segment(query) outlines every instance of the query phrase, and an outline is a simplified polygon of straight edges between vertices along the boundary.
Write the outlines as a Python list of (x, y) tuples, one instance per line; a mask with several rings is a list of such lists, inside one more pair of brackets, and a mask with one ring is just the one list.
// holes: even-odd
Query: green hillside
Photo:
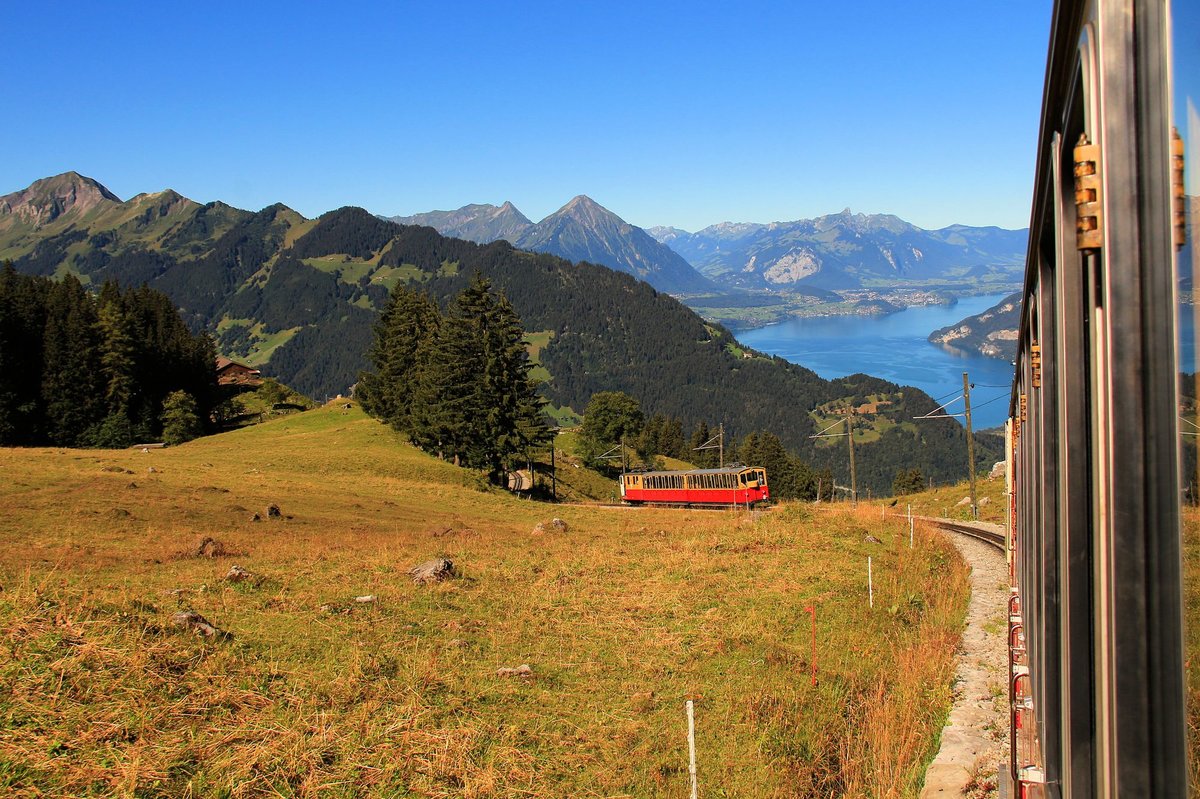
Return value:
[[(685, 425), (722, 422), (734, 438), (760, 429), (776, 433), (787, 447), (848, 480), (846, 460), (813, 445), (813, 408), (857, 394), (897, 391), (899, 387), (859, 375), (829, 383), (805, 368), (739, 348), (728, 330), (708, 324), (681, 303), (630, 276), (600, 266), (520, 251), (505, 242), (480, 245), (439, 235), (433, 229), (385, 222), (358, 208), (342, 208), (312, 221), (279, 204), (253, 214), (218, 203), (202, 206), (181, 200), (147, 205), (148, 194), (122, 204), (93, 181), (75, 176), (76, 197), (91, 185), (92, 199), (87, 211), (60, 208), (59, 194), (44, 186), (0, 218), (0, 251), (9, 254), (20, 272), (51, 275), (71, 271), (95, 285), (111, 278), (129, 286), (147, 283), (171, 296), (193, 328), (215, 329), (220, 352), (249, 361), (299, 391), (318, 398), (347, 393), (364, 365), (375, 321), (391, 287), (399, 282), (420, 287), (444, 304), (478, 271), (509, 296), (528, 331), (540, 331), (538, 360), (545, 371), (543, 393), (554, 406), (581, 411), (597, 390), (621, 390), (637, 398), (648, 415), (660, 413), (684, 420)], [(875, 451), (859, 482), (878, 493), (888, 491), (896, 470), (917, 459), (923, 472), (942, 482), (964, 475), (965, 436), (960, 426), (948, 421), (927, 423), (918, 430), (896, 429), (863, 449)], [(928, 396), (909, 388), (905, 399), (915, 415), (934, 409)], [(995, 442), (981, 440), (978, 448), (980, 465), (996, 460)]]

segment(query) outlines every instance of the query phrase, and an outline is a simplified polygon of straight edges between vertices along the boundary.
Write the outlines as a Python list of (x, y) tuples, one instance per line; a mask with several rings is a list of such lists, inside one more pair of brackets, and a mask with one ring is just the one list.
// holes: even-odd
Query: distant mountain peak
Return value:
[(80, 216), (101, 205), (109, 203), (118, 204), (122, 202), (118, 197), (97, 181), (73, 171), (38, 180), (25, 189), (0, 197), (0, 221), (6, 216), (37, 227), (48, 224), (64, 216)]

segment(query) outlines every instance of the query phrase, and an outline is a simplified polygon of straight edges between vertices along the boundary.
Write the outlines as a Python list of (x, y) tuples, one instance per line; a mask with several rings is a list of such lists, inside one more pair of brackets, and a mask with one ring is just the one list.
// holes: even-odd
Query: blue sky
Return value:
[(582, 192), (639, 226), (669, 224), (692, 230), (720, 221), (784, 221), (839, 211), (888, 212), (930, 229), (954, 223), (1024, 227), (1028, 222), (1039, 107), (1052, 2), (1045, 0), (982, 4), (969, 2), (591, 3), (225, 3), (186, 4), (28, 3), (3, 0), (0, 145), (0, 194), (23, 188), (35, 179), (73, 169), (99, 180), (123, 198), (169, 187), (201, 202), (219, 199), (250, 210), (281, 201), (310, 217), (345, 204), (393, 215), (510, 199), (535, 222)]

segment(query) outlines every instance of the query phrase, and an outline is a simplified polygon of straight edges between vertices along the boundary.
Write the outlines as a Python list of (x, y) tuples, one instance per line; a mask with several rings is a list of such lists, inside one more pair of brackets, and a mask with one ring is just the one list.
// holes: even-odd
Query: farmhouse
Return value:
[(258, 370), (224, 357), (218, 357), (216, 364), (216, 372), (218, 385), (251, 386), (257, 386), (262, 384), (261, 372)]

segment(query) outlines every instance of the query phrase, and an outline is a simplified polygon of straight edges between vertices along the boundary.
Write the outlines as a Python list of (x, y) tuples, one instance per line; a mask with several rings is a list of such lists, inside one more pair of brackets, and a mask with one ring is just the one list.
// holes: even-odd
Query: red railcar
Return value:
[(620, 482), (622, 501), (632, 504), (655, 503), (686, 505), (737, 505), (748, 506), (770, 500), (765, 468), (731, 465), (717, 469), (704, 469), (681, 471), (655, 471), (623, 474)]

